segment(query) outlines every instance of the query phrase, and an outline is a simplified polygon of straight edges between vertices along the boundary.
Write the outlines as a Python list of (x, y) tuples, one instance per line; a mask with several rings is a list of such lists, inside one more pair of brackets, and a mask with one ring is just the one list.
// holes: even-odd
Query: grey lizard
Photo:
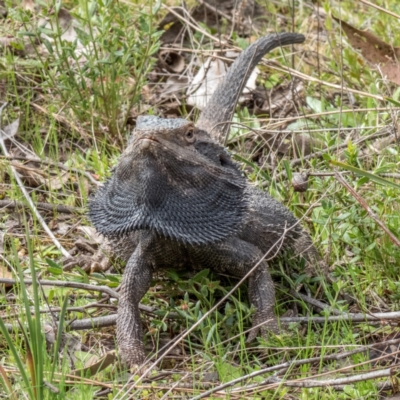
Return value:
[[(268, 35), (258, 40), (241, 53), (222, 80), (196, 124), (184, 119), (165, 119), (152, 116), (139, 117), (130, 142), (120, 158), (111, 176), (90, 202), (90, 217), (97, 230), (107, 237), (107, 249), (127, 261), (121, 285), (117, 324), (117, 341), (122, 359), (130, 366), (141, 365), (145, 359), (142, 327), (138, 305), (150, 286), (153, 272), (161, 268), (189, 266), (194, 269), (209, 269), (242, 277), (280, 240), (282, 250), (289, 249), (303, 256), (310, 263), (319, 263), (319, 257), (310, 237), (301, 227), (290, 211), (266, 193), (250, 185), (229, 153), (220, 142), (227, 132), (238, 98), (251, 72), (264, 55), (278, 46), (301, 43), (305, 40), (303, 35), (292, 33)], [(274, 313), (275, 293), (267, 262), (263, 262), (249, 277), (250, 302), (256, 307), (253, 324), (265, 323), (265, 329), (276, 330), (278, 325)], [(250, 336), (250, 340), (258, 333), (255, 329)]]

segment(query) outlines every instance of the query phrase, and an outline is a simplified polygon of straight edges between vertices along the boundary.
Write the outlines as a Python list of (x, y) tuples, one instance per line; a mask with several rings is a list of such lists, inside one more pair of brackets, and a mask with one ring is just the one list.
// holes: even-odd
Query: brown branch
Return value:
[[(389, 313), (363, 314), (362, 313), (352, 314), (352, 313), (334, 316), (324, 317), (286, 317), (280, 318), (280, 323), (297, 323), (308, 324), (309, 322), (321, 324), (328, 322), (350, 321), (354, 323), (369, 322), (374, 322), (381, 323), (381, 321), (385, 321), (400, 320), (400, 312), (387, 312)], [(77, 330), (90, 329), (94, 327), (99, 328), (113, 325), (116, 321), (116, 315), (111, 315), (107, 316), (88, 319), (82, 319), (78, 321), (74, 321), (71, 326), (71, 330)], [(150, 312), (155, 311), (150, 307), (144, 309), (144, 305), (140, 304), (139, 308), (143, 311)], [(169, 313), (167, 317), (173, 319), (180, 318), (173, 313)], [(262, 323), (257, 325), (257, 327), (264, 325)]]

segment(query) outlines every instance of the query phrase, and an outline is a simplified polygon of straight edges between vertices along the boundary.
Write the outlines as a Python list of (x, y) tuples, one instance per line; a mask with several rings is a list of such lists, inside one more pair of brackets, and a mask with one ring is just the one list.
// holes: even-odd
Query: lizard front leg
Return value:
[(139, 245), (131, 256), (127, 263), (123, 277), (120, 293), (117, 322), (117, 341), (122, 361), (132, 368), (139, 367), (145, 361), (145, 350), (143, 340), (143, 335), (142, 326), (139, 309), (139, 303), (142, 298), (150, 287), (152, 278), (152, 266), (150, 262), (146, 261), (145, 253)]
[(261, 327), (253, 329), (249, 334), (247, 341), (251, 341), (254, 340), (259, 331), (264, 337), (268, 331), (277, 332), (279, 331), (277, 319), (274, 313), (275, 299), (275, 288), (267, 264), (264, 260), (249, 277), (249, 294), (250, 302), (256, 307), (256, 312), (253, 317), (253, 328), (259, 324), (264, 323)]

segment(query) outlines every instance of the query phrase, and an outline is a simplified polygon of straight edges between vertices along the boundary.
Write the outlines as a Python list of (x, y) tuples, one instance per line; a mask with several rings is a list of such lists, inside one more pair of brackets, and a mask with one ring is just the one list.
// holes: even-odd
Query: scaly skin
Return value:
[[(217, 89), (196, 125), (183, 119), (163, 119), (151, 116), (139, 118), (131, 139), (111, 177), (90, 203), (90, 216), (97, 230), (109, 238), (105, 246), (127, 261), (120, 293), (117, 326), (117, 339), (122, 359), (130, 366), (140, 366), (145, 358), (142, 328), (138, 304), (150, 286), (153, 271), (161, 268), (188, 267), (195, 269), (209, 268), (215, 271), (242, 277), (272, 248), (271, 256), (279, 247), (282, 252), (289, 249), (306, 258), (309, 264), (319, 263), (319, 257), (308, 234), (302, 229), (297, 220), (285, 207), (265, 193), (247, 184), (239, 168), (224, 147), (219, 144), (229, 126), (223, 123), (230, 121), (240, 93), (252, 70), (265, 53), (281, 45), (304, 42), (304, 36), (296, 34), (285, 33), (263, 37), (254, 43), (238, 57)], [(274, 284), (270, 276), (267, 264), (264, 260), (249, 278), (250, 301), (256, 308), (253, 324), (266, 323), (261, 331), (276, 330), (278, 325), (273, 311), (275, 300)], [(253, 338), (258, 333), (255, 329), (249, 338)]]

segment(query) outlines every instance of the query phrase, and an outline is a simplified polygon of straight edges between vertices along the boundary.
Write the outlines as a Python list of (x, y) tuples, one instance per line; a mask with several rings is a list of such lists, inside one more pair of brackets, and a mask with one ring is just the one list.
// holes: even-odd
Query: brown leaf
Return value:
[(350, 43), (355, 49), (360, 50), (364, 58), (376, 69), (380, 70), (383, 76), (400, 86), (400, 68), (397, 58), (400, 57), (400, 47), (393, 47), (389, 44), (386, 43), (369, 31), (358, 30), (349, 24), (335, 17), (332, 18), (339, 23), (346, 34)]
[(114, 350), (105, 354), (102, 358), (98, 359), (96, 359), (94, 363), (86, 366), (82, 369), (72, 371), (71, 374), (74, 375), (81, 376), (83, 373), (83, 376), (90, 377), (100, 372), (106, 368), (113, 363), (116, 359), (116, 355), (115, 350)]
[(3, 380), (4, 384), (7, 388), (8, 391), (10, 395), (10, 398), (14, 400), (17, 399), (15, 392), (13, 390), (10, 380), (9, 380), (6, 372), (2, 365), (0, 363), (0, 374)]

